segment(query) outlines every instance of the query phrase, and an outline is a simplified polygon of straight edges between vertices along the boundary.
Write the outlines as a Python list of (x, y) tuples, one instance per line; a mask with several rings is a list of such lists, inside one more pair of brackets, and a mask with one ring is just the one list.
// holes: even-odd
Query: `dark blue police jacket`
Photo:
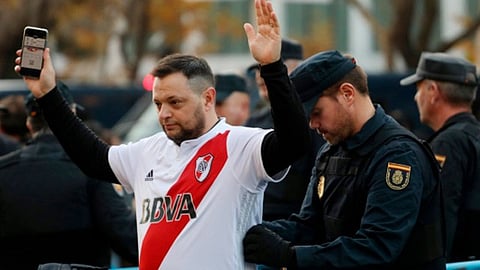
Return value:
[(291, 216), (289, 220), (266, 222), (267, 226), (295, 245), (298, 269), (445, 269), (444, 250), (444, 221), (442, 214), (442, 198), (439, 180), (439, 169), (429, 148), (424, 146), (415, 136), (401, 126), (380, 107), (376, 105), (376, 113), (362, 128), (360, 132), (338, 145), (325, 144), (319, 151), (305, 199), (299, 214)]
[(431, 144), (436, 157), (442, 166), (441, 178), (444, 189), (445, 198), (447, 243), (447, 261), (454, 262), (476, 259), (480, 259), (480, 161), (480, 124), (472, 113), (464, 112), (450, 117), (441, 128), (432, 135), (428, 140)]
[(138, 252), (135, 217), (122, 198), (115, 191), (111, 184), (87, 177), (68, 157), (53, 134), (41, 134), (24, 147), (0, 158), (0, 250), (0, 269), (37, 269), (39, 264), (55, 262), (85, 264), (99, 266), (109, 266), (112, 249), (124, 258), (134, 263), (138, 257)]

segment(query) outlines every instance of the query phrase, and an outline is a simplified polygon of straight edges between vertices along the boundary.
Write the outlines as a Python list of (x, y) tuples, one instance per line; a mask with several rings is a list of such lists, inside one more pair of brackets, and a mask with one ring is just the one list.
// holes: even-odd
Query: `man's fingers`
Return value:
[(49, 48), (45, 48), (44, 54), (43, 55), (44, 61), (44, 65), (50, 65), (51, 63), (50, 53), (50, 49)]
[(16, 52), (17, 57), (15, 59), (14, 64), (15, 62), (14, 70), (16, 73), (20, 72), (20, 65), (19, 67), (21, 60), (21, 56), (22, 50), (20, 49), (19, 48)]
[(254, 27), (249, 23), (245, 23), (244, 26), (243, 25), (247, 38), (247, 39), (250, 45), (250, 41), (253, 41), (255, 38), (256, 33)]
[(257, 26), (261, 25), (262, 24), (266, 23), (265, 20), (263, 12), (262, 2), (264, 2), (264, 0), (256, 0), (255, 2), (255, 6), (256, 18)]
[[(20, 67), (21, 57), (19, 56), (20, 57), (16, 57), (14, 63), (15, 63), (14, 70), (14, 71), (18, 73), (19, 71), (20, 73)], [(17, 54), (18, 56), (18, 52), (17, 50)], [(20, 49), (19, 51), (21, 51)]]

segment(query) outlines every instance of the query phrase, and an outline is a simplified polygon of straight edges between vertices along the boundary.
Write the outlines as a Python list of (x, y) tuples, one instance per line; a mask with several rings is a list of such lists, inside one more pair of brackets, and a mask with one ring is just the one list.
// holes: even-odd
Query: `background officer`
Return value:
[(443, 53), (423, 52), (420, 58), (416, 73), (400, 81), (402, 85), (416, 84), (417, 90), (415, 97), (415, 101), (419, 110), (420, 121), (433, 129), (435, 133), (428, 139), (432, 146), (435, 156), (442, 167), (441, 178), (445, 195), (445, 202), (447, 234), (447, 259), (452, 262), (476, 259), (480, 258), (480, 138), (480, 124), (472, 113), (471, 107), (476, 95), (478, 84), (475, 65), (461, 58)]
[[(32, 134), (32, 140), (25, 146), (0, 158), (0, 250), (0, 269), (15, 269), (36, 270), (39, 264), (55, 262), (68, 264), (73, 263), (109, 267), (112, 248), (132, 265), (136, 265), (138, 260), (136, 226), (134, 213), (116, 192), (111, 184), (87, 177), (69, 158), (45, 122), (42, 111), (31, 94), (26, 98), (27, 118), (27, 126)], [(59, 83), (59, 88), (74, 111), (75, 104), (65, 85)]]
[(216, 102), (215, 107), (218, 116), (225, 117), (228, 124), (235, 125), (244, 125), (250, 114), (250, 96), (247, 90), (245, 78), (234, 73), (226, 73), (224, 74), (216, 74), (215, 77)]

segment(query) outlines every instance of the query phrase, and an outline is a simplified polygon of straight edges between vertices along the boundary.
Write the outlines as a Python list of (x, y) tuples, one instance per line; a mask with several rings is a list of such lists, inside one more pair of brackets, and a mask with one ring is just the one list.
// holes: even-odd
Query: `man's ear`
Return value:
[(356, 94), (356, 90), (354, 86), (352, 84), (348, 83), (342, 83), (339, 88), (339, 92), (340, 98), (344, 100), (347, 103), (352, 103)]
[(30, 133), (33, 133), (34, 132), (33, 129), (30, 116), (27, 116), (26, 122), (26, 126)]
[(439, 85), (434, 81), (429, 81), (427, 86), (428, 92), (429, 97), (432, 104), (434, 103), (441, 98), (442, 98), (443, 94), (441, 90), (439, 89)]
[(203, 91), (202, 96), (202, 102), (203, 102), (206, 109), (215, 109), (216, 99), (216, 90), (212, 87), (210, 87)]

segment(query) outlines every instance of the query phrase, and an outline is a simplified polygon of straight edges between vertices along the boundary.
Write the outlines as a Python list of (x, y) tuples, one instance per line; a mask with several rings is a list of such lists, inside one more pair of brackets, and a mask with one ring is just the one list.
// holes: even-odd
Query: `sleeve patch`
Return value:
[(412, 167), (407, 165), (390, 162), (389, 161), (387, 165), (386, 176), (386, 182), (388, 187), (393, 190), (402, 190), (406, 187), (408, 186), (410, 177), (411, 168)]

